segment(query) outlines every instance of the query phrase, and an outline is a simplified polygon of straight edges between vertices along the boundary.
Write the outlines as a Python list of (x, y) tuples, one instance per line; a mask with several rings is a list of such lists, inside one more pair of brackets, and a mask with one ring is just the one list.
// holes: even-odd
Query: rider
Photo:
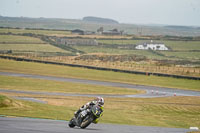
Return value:
[[(102, 110), (103, 112), (104, 105), (103, 107), (104, 103), (104, 99), (102, 97), (98, 97), (96, 98), (92, 101), (87, 103), (81, 107), (80, 108), (79, 110), (74, 113), (75, 117), (77, 117), (80, 112), (86, 109), (91, 106), (95, 105), (99, 106)], [(99, 119), (98, 118), (92, 122), (96, 124), (97, 122), (98, 124)]]

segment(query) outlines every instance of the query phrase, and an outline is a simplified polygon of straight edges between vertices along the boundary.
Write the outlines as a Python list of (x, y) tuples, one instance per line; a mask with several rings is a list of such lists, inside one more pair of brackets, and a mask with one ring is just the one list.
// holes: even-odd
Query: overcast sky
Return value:
[(116, 20), (122, 23), (149, 24), (160, 24), (179, 25), (200, 26), (200, 0), (0, 0), (0, 15), (5, 16), (14, 16), (35, 17), (58, 18), (80, 19), (86, 16), (94, 16), (106, 18), (111, 18)]

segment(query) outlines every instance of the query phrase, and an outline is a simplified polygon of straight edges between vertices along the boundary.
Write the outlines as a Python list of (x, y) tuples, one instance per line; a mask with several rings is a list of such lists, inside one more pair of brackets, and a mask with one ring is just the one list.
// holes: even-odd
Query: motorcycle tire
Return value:
[(73, 118), (69, 121), (68, 125), (70, 128), (74, 128), (75, 126), (74, 121), (73, 123)]

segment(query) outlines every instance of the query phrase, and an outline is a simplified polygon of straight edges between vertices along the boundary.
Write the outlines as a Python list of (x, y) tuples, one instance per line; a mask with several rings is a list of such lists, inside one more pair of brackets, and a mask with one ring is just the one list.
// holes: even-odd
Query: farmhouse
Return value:
[(142, 44), (140, 44), (135, 47), (136, 49), (145, 50), (169, 50), (165, 45), (164, 43), (154, 43), (152, 40), (150, 43), (146, 43), (146, 42)]

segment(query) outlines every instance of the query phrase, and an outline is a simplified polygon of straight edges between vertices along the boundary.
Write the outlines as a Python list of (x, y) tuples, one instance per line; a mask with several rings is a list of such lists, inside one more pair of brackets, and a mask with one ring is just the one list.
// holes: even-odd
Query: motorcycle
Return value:
[(95, 123), (95, 120), (99, 118), (100, 117), (101, 117), (103, 110), (101, 109), (102, 108), (96, 105), (94, 105), (92, 106), (87, 109), (86, 109), (79, 113), (77, 117), (76, 116), (74, 117), (70, 120), (68, 125), (70, 126), (68, 127), (74, 128), (75, 126), (79, 127), (83, 129), (87, 127), (93, 122)]

